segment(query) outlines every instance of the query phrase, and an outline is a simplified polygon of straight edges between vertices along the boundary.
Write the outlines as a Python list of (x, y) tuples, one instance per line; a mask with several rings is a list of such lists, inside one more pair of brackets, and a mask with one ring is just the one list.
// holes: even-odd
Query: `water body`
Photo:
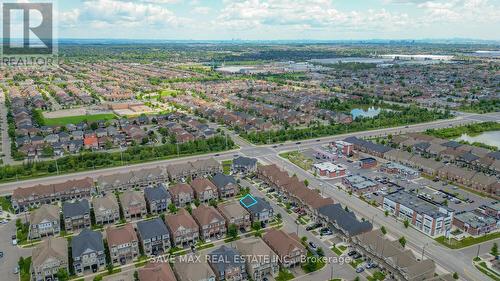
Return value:
[(460, 137), (454, 140), (459, 141), (461, 141), (459, 140), (470, 142), (470, 143), (477, 142), (489, 145), (495, 146), (499, 148), (500, 148), (500, 131), (487, 131), (489, 132), (484, 132), (478, 135), (472, 136), (470, 136), (466, 134), (464, 134)]
[(380, 108), (371, 107), (366, 110), (360, 108), (356, 108), (350, 111), (353, 118), (354, 119), (356, 119), (358, 117), (367, 117), (371, 118), (375, 117), (380, 114), (381, 110)]

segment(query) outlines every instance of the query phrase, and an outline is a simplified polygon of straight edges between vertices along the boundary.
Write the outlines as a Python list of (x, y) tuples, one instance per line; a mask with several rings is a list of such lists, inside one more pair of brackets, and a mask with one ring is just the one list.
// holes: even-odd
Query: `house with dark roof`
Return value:
[(144, 253), (149, 256), (161, 254), (165, 252), (170, 246), (170, 236), (167, 228), (164, 222), (159, 218), (149, 220), (141, 221), (137, 223), (137, 231), (139, 238), (141, 244), (144, 250)]
[(74, 231), (80, 229), (86, 228), (90, 228), (91, 224), (90, 213), (90, 207), (89, 202), (85, 199), (81, 199), (83, 200), (72, 202), (64, 202), (62, 206), (63, 215), (65, 230), (68, 231)]
[(253, 223), (258, 222), (265, 224), (273, 220), (274, 216), (274, 211), (270, 203), (261, 197), (245, 196), (240, 201), (241, 206), (247, 210), (250, 214), (251, 219)]
[(352, 237), (371, 230), (373, 225), (367, 221), (359, 221), (353, 212), (344, 209), (341, 205), (337, 203), (338, 204), (331, 204), (323, 206), (318, 209), (318, 222), (321, 222), (325, 225), (331, 225), (335, 229), (339, 230), (344, 236), (344, 237), (348, 239)]
[(97, 272), (105, 268), (106, 261), (102, 234), (100, 232), (84, 229), (79, 235), (72, 237), (71, 244), (73, 264), (75, 274), (80, 275), (90, 272)]
[(218, 189), (220, 199), (221, 198), (225, 198), (235, 196), (239, 191), (238, 185), (234, 177), (229, 175), (226, 175), (222, 173), (217, 173), (212, 179), (212, 181)]
[(245, 262), (240, 253), (235, 249), (224, 245), (209, 253), (207, 256), (209, 263), (217, 277), (217, 280), (223, 280), (238, 281), (247, 279), (247, 274), (245, 268)]
[(238, 173), (247, 174), (256, 172), (257, 168), (257, 160), (258, 159), (240, 156), (233, 160), (231, 167), (232, 172), (234, 173)]
[(392, 148), (384, 145), (378, 144), (355, 137), (349, 137), (343, 140), (346, 142), (351, 143), (354, 145), (354, 149), (363, 152), (368, 153), (374, 155), (378, 157), (384, 157), (385, 153), (389, 152)]
[(144, 194), (148, 211), (151, 214), (158, 214), (167, 211), (169, 205), (172, 202), (170, 193), (166, 189), (164, 184), (160, 184), (155, 187), (148, 187), (144, 189)]

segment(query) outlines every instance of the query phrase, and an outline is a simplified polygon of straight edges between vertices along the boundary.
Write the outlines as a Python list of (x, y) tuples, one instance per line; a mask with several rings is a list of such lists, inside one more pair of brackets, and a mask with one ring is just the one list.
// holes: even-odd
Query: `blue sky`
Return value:
[(280, 40), (303, 39), (334, 40), (347, 39), (419, 39), (442, 38), (467, 38), (500, 40), (500, 0), (301, 0), (124, 0), (59, 0), (58, 5), (58, 22), (59, 38), (163, 39), (228, 40), (233, 39), (256, 40)]

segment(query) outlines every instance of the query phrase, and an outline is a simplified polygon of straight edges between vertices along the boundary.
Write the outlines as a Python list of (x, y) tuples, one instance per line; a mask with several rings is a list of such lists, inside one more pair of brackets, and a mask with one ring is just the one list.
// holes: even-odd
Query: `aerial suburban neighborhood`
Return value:
[[(465, 281), (500, 280), (500, 41), (498, 37), (500, 4), (496, 1), (392, 1), (274, 0), (230, 1), (160, 1), (100, 0), (66, 1), (57, 5), (50, 0), (2, 3), (4, 34), (0, 57), (0, 281)], [(12, 9), (24, 10), (25, 32), (14, 38)], [(42, 25), (34, 28), (29, 21), (32, 10), (40, 12)], [(32, 48), (32, 36), (39, 37), (38, 48)]]

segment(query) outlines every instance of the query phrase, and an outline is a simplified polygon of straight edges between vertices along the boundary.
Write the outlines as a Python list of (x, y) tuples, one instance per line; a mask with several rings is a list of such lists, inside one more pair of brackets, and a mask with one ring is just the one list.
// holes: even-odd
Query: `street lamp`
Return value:
[(423, 262), (425, 248), (428, 244), (429, 243), (425, 243), (422, 249), (422, 254), (421, 259)]

